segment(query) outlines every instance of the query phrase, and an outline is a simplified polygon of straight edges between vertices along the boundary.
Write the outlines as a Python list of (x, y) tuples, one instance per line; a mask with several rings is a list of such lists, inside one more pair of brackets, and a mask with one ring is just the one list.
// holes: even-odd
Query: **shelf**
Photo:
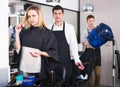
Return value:
[(18, 69), (16, 67), (15, 69), (11, 69), (10, 72), (10, 74), (17, 73), (18, 71)]
[(8, 14), (8, 17), (18, 17), (18, 14)]

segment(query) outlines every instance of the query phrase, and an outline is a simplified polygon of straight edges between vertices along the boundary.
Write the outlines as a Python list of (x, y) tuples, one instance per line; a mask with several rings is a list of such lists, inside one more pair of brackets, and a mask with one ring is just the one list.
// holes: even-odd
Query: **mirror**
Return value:
[[(9, 14), (8, 18), (9, 16), (9, 25), (8, 27), (10, 32), (8, 33), (10, 33), (9, 36), (10, 40), (9, 43), (10, 41), (9, 48), (9, 61), (10, 59), (9, 64), (14, 63), (14, 61), (16, 61), (18, 56), (16, 56), (14, 55), (15, 51), (14, 46), (15, 40), (13, 35), (12, 37), (13, 31), (14, 33), (13, 27), (15, 26), (22, 21), (22, 18), (23, 16), (18, 15), (18, 11), (19, 13), (20, 9), (23, 9), (24, 5), (24, 3), (17, 3), (15, 4), (14, 2), (15, 9), (16, 7), (16, 12), (14, 13)], [(64, 20), (69, 23), (73, 25), (75, 29), (76, 33), (76, 37), (77, 35), (78, 32), (77, 32), (79, 28), (78, 27), (78, 20), (79, 20), (78, 16), (78, 12), (73, 10), (67, 9), (63, 10), (65, 11)], [(48, 25), (52, 23), (53, 23), (54, 18), (53, 20), (52, 9), (53, 7), (46, 5), (39, 5), (41, 6), (44, 17), (44, 19), (46, 23), (46, 25)], [(12, 67), (11, 65), (11, 73), (12, 71), (15, 72), (17, 71), (13, 70), (15, 66), (14, 64)]]

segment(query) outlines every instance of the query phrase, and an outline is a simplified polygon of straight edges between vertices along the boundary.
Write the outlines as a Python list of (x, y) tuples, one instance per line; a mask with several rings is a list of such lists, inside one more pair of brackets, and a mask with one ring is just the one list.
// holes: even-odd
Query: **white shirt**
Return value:
[(87, 40), (88, 32), (90, 32), (92, 30), (87, 28), (83, 30), (81, 34), (81, 43), (82, 43), (86, 42), (84, 41)]
[[(65, 22), (65, 36), (70, 49), (70, 53), (71, 59), (74, 59), (75, 63), (80, 62), (80, 61), (78, 53), (78, 45), (76, 36), (74, 27), (72, 25)], [(54, 26), (53, 31), (62, 31), (63, 29), (63, 24), (59, 27), (55, 25)], [(53, 24), (50, 26), (47, 27), (50, 29), (51, 29)]]

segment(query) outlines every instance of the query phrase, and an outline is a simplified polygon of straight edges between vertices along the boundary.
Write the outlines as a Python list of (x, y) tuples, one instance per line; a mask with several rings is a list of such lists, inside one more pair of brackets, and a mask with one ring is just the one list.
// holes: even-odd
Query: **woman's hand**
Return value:
[(29, 53), (34, 57), (42, 56), (49, 57), (50, 57), (48, 53), (46, 52), (45, 52), (38, 50), (39, 51), (31, 52)]
[(33, 57), (37, 57), (41, 55), (37, 52), (30, 52), (30, 53)]
[(19, 51), (21, 48), (21, 46), (19, 34), (22, 28), (22, 24), (18, 24), (15, 28), (15, 39), (16, 37), (15, 42), (15, 47), (17, 52), (19, 53)]
[(89, 44), (88, 40), (85, 40), (84, 44), (86, 48), (94, 48)]
[(19, 34), (22, 28), (22, 24), (18, 24), (15, 28), (16, 34)]

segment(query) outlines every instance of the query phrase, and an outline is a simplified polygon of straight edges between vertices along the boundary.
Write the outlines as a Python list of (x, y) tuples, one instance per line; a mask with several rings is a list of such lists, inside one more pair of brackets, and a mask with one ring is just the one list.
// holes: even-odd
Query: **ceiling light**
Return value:
[(85, 12), (90, 13), (94, 11), (94, 7), (93, 4), (89, 3), (85, 4), (83, 8), (83, 12)]
[(46, 0), (46, 2), (55, 2), (60, 3), (60, 0)]

